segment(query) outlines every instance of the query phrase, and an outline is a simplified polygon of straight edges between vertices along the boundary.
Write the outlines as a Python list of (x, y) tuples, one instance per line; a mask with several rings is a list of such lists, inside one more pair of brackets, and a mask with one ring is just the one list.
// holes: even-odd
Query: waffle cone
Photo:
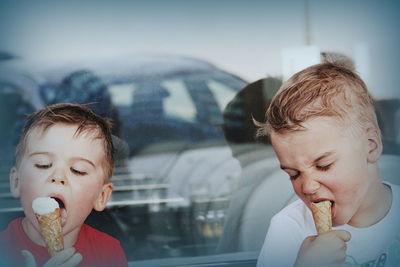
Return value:
[(38, 214), (35, 214), (39, 224), (41, 234), (44, 240), (49, 253), (52, 256), (58, 252), (64, 249), (62, 230), (61, 223), (61, 210), (58, 208), (51, 213), (42, 215)]
[(321, 234), (330, 231), (332, 228), (331, 207), (331, 202), (329, 201), (320, 201), (322, 202), (315, 203), (311, 203), (311, 210), (313, 215), (314, 221), (318, 234)]

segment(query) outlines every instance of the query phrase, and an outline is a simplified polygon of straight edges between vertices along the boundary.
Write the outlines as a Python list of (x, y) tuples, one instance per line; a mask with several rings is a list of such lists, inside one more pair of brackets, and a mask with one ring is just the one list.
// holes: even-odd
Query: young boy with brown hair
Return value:
[[(284, 83), (272, 101), (266, 115), (266, 123), (258, 123), (261, 132), (270, 136), (273, 147), (283, 170), (288, 173), (295, 192), (300, 199), (290, 204), (273, 217), (256, 266), (312, 266), (328, 264), (353, 264), (365, 266), (398, 266), (400, 262), (400, 187), (381, 180), (378, 164), (382, 151), (382, 143), (373, 103), (365, 85), (359, 76), (347, 68), (331, 63), (323, 63), (308, 68), (297, 73)], [(317, 234), (310, 208), (314, 202), (330, 201), (333, 229), (321, 234)]]
[[(92, 210), (101, 211), (105, 208), (113, 189), (113, 185), (109, 181), (113, 171), (113, 148), (110, 124), (105, 120), (82, 105), (72, 104), (56, 104), (44, 108), (30, 115), (27, 120), (16, 153), (16, 164), (10, 173), (10, 184), (12, 195), (20, 199), (26, 217), (13, 220), (6, 230), (0, 233), (0, 243), (5, 262), (9, 265), (48, 266), (56, 266), (64, 264), (70, 266), (127, 266), (127, 262), (119, 241), (85, 224), (85, 220)], [(52, 258), (48, 253), (36, 218), (31, 203), (38, 197), (47, 197), (55, 199), (59, 204), (61, 212), (62, 235), (65, 249), (57, 253)]]

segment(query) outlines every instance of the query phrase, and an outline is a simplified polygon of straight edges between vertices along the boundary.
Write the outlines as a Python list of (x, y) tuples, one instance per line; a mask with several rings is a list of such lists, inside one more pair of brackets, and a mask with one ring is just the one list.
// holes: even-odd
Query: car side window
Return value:
[(211, 91), (214, 95), (220, 109), (224, 110), (228, 102), (232, 100), (236, 93), (236, 92), (233, 87), (228, 86), (228, 85), (216, 80), (208, 80), (207, 84)]
[(182, 80), (176, 79), (171, 80), (166, 80), (161, 83), (164, 88), (169, 91), (169, 96), (165, 99), (164, 103), (165, 113), (169, 115), (184, 119), (191, 122), (194, 122), (196, 118), (196, 110), (193, 101), (190, 96), (185, 85)]
[(111, 96), (112, 100), (112, 101), (116, 106), (123, 107), (128, 107), (132, 105), (133, 99), (133, 92), (134, 92), (136, 88), (135, 84), (131, 83), (124, 83), (122, 84), (111, 84), (108, 86), (108, 90)]

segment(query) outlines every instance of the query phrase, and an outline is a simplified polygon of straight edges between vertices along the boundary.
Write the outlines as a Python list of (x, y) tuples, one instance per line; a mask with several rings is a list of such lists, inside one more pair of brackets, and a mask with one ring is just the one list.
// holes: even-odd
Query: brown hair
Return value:
[(111, 177), (113, 172), (114, 158), (114, 149), (112, 141), (111, 129), (111, 125), (109, 121), (97, 115), (83, 105), (66, 103), (60, 103), (58, 104), (50, 105), (29, 115), (27, 119), (19, 142), (16, 151), (16, 161), (17, 167), (20, 162), (22, 157), (25, 152), (28, 135), (36, 128), (41, 128), (44, 133), (46, 131), (52, 126), (59, 123), (73, 125), (77, 125), (78, 127), (75, 134), (76, 135), (91, 131), (97, 131), (97, 135), (95, 138), (102, 139), (103, 141), (105, 157), (103, 165), (104, 172), (108, 180)]
[(283, 84), (273, 99), (266, 113), (266, 123), (255, 123), (260, 127), (258, 135), (267, 135), (272, 131), (279, 133), (283, 133), (289, 131), (295, 131), (304, 129), (302, 124), (309, 119), (315, 117), (327, 116), (337, 118), (342, 122), (357, 126), (361, 129), (371, 126), (379, 129), (372, 99), (368, 92), (366, 85), (356, 73), (344, 66), (328, 62), (311, 66), (295, 74), (287, 81)]

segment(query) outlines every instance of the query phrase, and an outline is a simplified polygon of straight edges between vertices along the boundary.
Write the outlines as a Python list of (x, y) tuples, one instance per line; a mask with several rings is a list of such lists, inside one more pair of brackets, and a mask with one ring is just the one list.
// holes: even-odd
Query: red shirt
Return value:
[[(78, 266), (119, 266), (127, 266), (127, 260), (118, 240), (85, 224), (81, 228), (76, 244), (75, 242), (74, 248), (84, 257)], [(42, 266), (48, 261), (50, 257), (45, 247), (38, 245), (29, 239), (22, 227), (22, 218), (19, 218), (12, 221), (6, 230), (0, 233), (0, 254), (4, 253), (0, 261), (0, 266), (4, 266), (1, 263), (7, 263), (7, 265), (24, 266), (24, 258), (21, 253), (21, 250), (27, 250), (31, 252), (35, 258), (37, 265)]]

